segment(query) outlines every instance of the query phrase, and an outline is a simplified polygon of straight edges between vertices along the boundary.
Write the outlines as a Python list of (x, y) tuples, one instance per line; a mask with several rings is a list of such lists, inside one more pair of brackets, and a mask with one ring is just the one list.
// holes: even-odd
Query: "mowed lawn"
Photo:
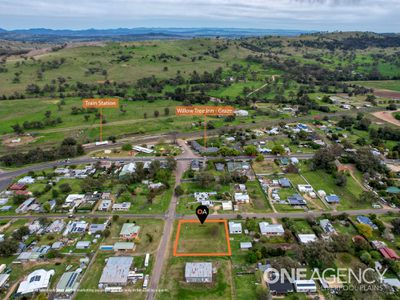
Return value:
[(253, 210), (266, 212), (267, 211), (272, 211), (270, 204), (265, 195), (258, 181), (248, 181), (246, 184), (247, 190), (254, 208)]
[(228, 250), (227, 242), (226, 237), (225, 227), (224, 223), (220, 222), (216, 223), (206, 223), (202, 224), (198, 223), (182, 223), (178, 242), (177, 253), (208, 253), (227, 252)]
[[(176, 299), (195, 300), (202, 299), (206, 300), (233, 299), (232, 294), (232, 275), (231, 262), (226, 258), (218, 257), (220, 258), (212, 257), (202, 260), (198, 258), (188, 257), (173, 257), (168, 261), (168, 265), (164, 269), (166, 273), (162, 276), (160, 288), (165, 289), (166, 290), (156, 294), (156, 300)], [(188, 262), (200, 262), (198, 261), (211, 262), (216, 271), (213, 275), (213, 282), (205, 284), (201, 283), (186, 283), (184, 274), (185, 272), (185, 263)]]
[[(78, 292), (75, 299), (80, 300), (91, 300), (95, 298), (97, 300), (127, 299), (135, 299), (133, 300), (145, 299), (147, 293), (143, 292), (136, 291), (117, 293), (119, 294), (100, 292), (98, 290), (98, 284), (102, 274), (107, 258), (113, 256), (108, 253), (99, 253), (95, 258), (95, 260), (88, 270), (86, 270), (86, 273), (80, 285), (80, 292)], [(130, 285), (123, 287), (126, 289), (141, 289), (143, 280), (139, 280), (135, 285)], [(141, 259), (140, 257), (134, 257), (133, 265), (135, 265)]]
[(389, 90), (400, 91), (400, 80), (384, 80), (380, 81), (359, 81), (353, 82), (360, 85), (363, 85), (370, 88), (381, 89), (385, 89)]
[[(100, 121), (95, 117), (95, 113), (89, 113), (89, 119), (86, 121), (83, 114), (72, 114), (72, 107), (81, 108), (82, 104), (81, 98), (65, 98), (65, 105), (57, 106), (60, 101), (59, 97), (55, 99), (44, 98), (40, 99), (6, 100), (0, 101), (0, 116), (2, 120), (0, 127), (0, 134), (13, 133), (11, 126), (18, 123), (21, 125), (26, 121), (30, 122), (37, 121), (46, 121), (45, 112), (51, 111), (50, 119), (60, 117), (63, 122), (54, 126), (49, 126), (42, 129), (32, 129), (26, 131), (30, 132), (63, 132), (66, 128), (77, 129), (81, 129), (95, 127), (99, 127)], [(154, 122), (154, 111), (160, 112), (159, 121), (175, 115), (175, 106), (181, 103), (171, 100), (157, 100), (157, 102), (120, 100), (119, 104), (123, 106), (125, 112), (121, 112), (118, 108), (103, 109), (103, 118), (108, 122), (103, 126), (107, 128), (109, 123), (118, 122), (122, 124), (142, 121)], [(169, 108), (170, 112), (168, 116), (164, 116), (164, 108)], [(145, 114), (147, 114), (147, 118), (145, 120)]]
[(355, 209), (370, 207), (370, 206), (357, 201), (357, 200), (362, 192), (362, 188), (351, 176), (347, 176), (347, 182), (344, 187), (338, 186), (335, 184), (333, 176), (321, 170), (317, 170), (315, 171), (307, 171), (302, 173), (305, 178), (306, 178), (316, 191), (320, 190), (324, 190), (328, 194), (337, 194), (340, 198), (340, 203), (338, 206), (338, 210)]

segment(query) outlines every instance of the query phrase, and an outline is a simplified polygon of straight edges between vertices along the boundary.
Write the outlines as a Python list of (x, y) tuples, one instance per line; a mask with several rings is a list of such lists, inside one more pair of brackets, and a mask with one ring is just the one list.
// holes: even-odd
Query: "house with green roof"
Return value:
[(137, 238), (139, 234), (140, 230), (140, 226), (138, 226), (134, 223), (124, 223), (120, 232), (120, 238), (125, 240), (129, 240)]

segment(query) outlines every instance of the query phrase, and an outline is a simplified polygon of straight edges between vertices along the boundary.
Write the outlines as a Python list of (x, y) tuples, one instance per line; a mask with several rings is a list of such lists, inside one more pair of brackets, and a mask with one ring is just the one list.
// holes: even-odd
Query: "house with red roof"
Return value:
[(15, 194), (18, 195), (23, 195), (28, 196), (32, 195), (32, 192), (31, 192), (27, 190), (19, 190), (15, 191)]
[(383, 247), (378, 249), (379, 251), (385, 258), (395, 260), (399, 260), (400, 258), (394, 250), (390, 248), (386, 247)]
[(16, 183), (12, 184), (9, 188), (10, 190), (15, 191), (19, 191), (24, 190), (26, 189), (26, 185), (21, 183)]

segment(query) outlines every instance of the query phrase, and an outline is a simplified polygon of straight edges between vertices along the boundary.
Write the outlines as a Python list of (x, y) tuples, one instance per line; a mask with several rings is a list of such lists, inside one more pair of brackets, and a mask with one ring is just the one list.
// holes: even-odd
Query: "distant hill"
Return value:
[(312, 33), (316, 31), (295, 30), (273, 29), (258, 29), (218, 28), (132, 28), (100, 29), (70, 30), (69, 29), (57, 30), (43, 28), (39, 28), (16, 30), (5, 30), (0, 28), (0, 39), (16, 41), (37, 42), (50, 42), (54, 43), (65, 42), (70, 40), (79, 41), (97, 41), (101, 40), (126, 41), (164, 39), (187, 39), (197, 37), (227, 37), (232, 38), (273, 35), (274, 36), (296, 36), (307, 33)]

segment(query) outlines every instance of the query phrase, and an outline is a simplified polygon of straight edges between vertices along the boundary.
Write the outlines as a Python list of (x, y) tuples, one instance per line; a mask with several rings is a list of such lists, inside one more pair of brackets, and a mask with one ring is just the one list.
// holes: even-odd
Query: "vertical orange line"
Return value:
[(230, 256), (232, 255), (230, 242), (229, 235), (228, 222), (225, 220), (224, 224), (225, 223), (226, 238), (228, 249), (228, 255)]
[(178, 223), (177, 231), (176, 236), (175, 243), (174, 241), (173, 255), (176, 256), (177, 256), (177, 250), (178, 246), (179, 238), (181, 227), (181, 220), (179, 220)]
[(100, 142), (102, 142), (102, 108), (100, 108)]
[(207, 148), (206, 135), (206, 114), (204, 114), (204, 147)]

